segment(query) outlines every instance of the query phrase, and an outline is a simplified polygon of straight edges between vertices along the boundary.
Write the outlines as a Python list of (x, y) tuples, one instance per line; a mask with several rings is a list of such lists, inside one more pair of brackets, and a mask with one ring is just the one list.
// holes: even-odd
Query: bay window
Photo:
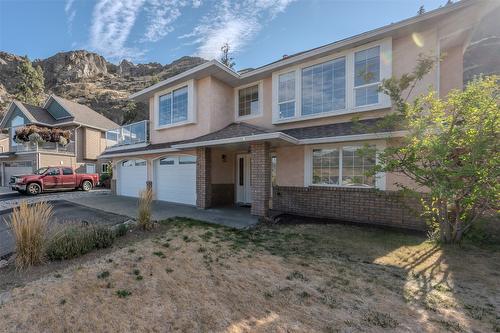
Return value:
[(380, 81), (380, 46), (375, 47), (355, 53), (354, 83), (355, 89), (355, 106), (363, 106), (378, 103), (378, 89)]
[(186, 86), (163, 95), (159, 96), (158, 121), (158, 125), (161, 126), (169, 125), (185, 121), (188, 119), (188, 87)]
[(380, 41), (349, 50), (341, 51), (330, 56), (326, 56), (318, 60), (314, 60), (303, 63), (273, 74), (274, 103), (273, 108), (273, 123), (289, 122), (322, 117), (373, 110), (392, 106), (390, 98), (378, 91), (382, 79), (392, 76), (392, 41), (389, 37)]
[(361, 152), (362, 147), (358, 146), (345, 146), (341, 147), (312, 149), (312, 185), (318, 185), (368, 187), (375, 187), (375, 177), (366, 174), (375, 166), (376, 160), (375, 151), (369, 151)]
[(301, 115), (308, 115), (334, 111), (334, 110), (345, 109), (345, 57), (342, 58), (312, 66), (302, 69), (301, 101), (302, 101)]

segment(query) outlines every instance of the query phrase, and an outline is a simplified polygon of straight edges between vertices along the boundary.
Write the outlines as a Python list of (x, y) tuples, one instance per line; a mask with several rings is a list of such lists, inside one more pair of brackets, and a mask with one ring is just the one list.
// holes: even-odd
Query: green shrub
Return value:
[(126, 235), (128, 230), (128, 226), (127, 225), (122, 223), (123, 224), (118, 225), (118, 226), (115, 230), (117, 238), (118, 237), (122, 237)]
[(70, 225), (64, 227), (58, 232), (53, 235), (48, 244), (46, 253), (49, 260), (62, 260), (77, 257), (93, 250), (93, 249), (97, 249), (110, 247), (113, 243), (115, 238), (115, 233), (107, 227), (92, 225)]

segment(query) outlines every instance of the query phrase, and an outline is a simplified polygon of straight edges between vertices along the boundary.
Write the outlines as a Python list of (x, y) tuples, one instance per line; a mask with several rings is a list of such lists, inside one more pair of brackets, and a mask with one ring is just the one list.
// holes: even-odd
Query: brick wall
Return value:
[(197, 148), (196, 153), (197, 158), (196, 165), (197, 163), (196, 172), (196, 189), (197, 193), (196, 204), (197, 207), (203, 209), (209, 208), (212, 204), (211, 170), (211, 152), (210, 148)]
[(399, 193), (387, 191), (379, 191), (371, 189), (355, 188), (320, 187), (285, 187), (275, 186), (273, 190), (273, 209), (282, 212), (306, 216), (335, 219), (343, 221), (363, 223), (418, 230), (426, 230), (426, 225), (419, 216), (415, 213), (418, 209), (419, 205), (417, 200), (407, 198), (403, 199)]
[(270, 194), (271, 190), (271, 160), (269, 143), (265, 142), (263, 143), (253, 143), (250, 148), (251, 152), (251, 183), (252, 199), (251, 214), (264, 217), (268, 215)]

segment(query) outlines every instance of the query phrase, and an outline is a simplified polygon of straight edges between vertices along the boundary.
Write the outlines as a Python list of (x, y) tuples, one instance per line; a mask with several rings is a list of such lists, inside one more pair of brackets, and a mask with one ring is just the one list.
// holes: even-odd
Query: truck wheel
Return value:
[(87, 180), (83, 181), (83, 182), (81, 187), (83, 191), (88, 191), (92, 189), (92, 183), (90, 181)]
[(37, 195), (41, 193), (41, 186), (36, 183), (32, 183), (27, 186), (27, 193), (30, 195)]

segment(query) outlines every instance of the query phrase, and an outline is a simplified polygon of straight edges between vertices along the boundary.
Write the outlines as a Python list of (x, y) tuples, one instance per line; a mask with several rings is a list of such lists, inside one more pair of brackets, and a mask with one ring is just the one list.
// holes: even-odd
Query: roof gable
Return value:
[(72, 117), (72, 114), (62, 105), (52, 96), (50, 96), (47, 102), (44, 107), (51, 116), (56, 120), (61, 120), (63, 119)]
[(30, 123), (34, 121), (34, 119), (22, 103), (16, 101), (12, 101), (10, 105), (7, 112), (1, 122), (0, 125), (1, 128), (7, 128), (11, 127), (11, 120), (17, 116), (24, 118), (24, 123)]

